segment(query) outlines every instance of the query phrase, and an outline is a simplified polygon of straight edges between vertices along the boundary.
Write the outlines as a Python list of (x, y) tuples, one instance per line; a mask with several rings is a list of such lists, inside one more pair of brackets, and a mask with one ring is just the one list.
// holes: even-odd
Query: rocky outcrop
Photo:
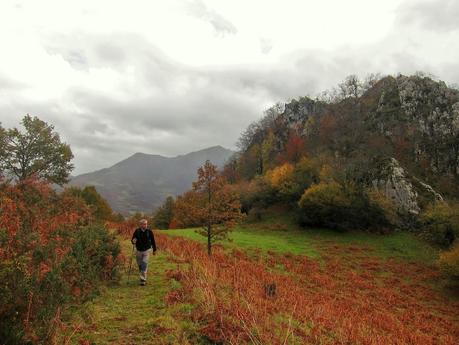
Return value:
[(459, 175), (459, 91), (450, 88), (442, 81), (437, 82), (429, 78), (399, 76), (396, 80), (398, 89), (401, 109), (405, 114), (408, 121), (416, 131), (415, 135), (416, 149), (414, 153), (418, 160), (428, 157), (432, 171), (452, 175)]
[(291, 129), (295, 129), (300, 133), (298, 134), (307, 135), (308, 123), (312, 121), (314, 117), (321, 113), (324, 108), (324, 104), (318, 101), (313, 100), (307, 97), (302, 97), (297, 100), (293, 99), (290, 103), (285, 104), (285, 109), (281, 116), (285, 122), (287, 127)]
[(276, 116), (258, 125), (259, 133), (253, 134), (253, 142), (261, 145), (265, 142), (267, 147), (273, 147), (270, 158), (285, 153), (293, 133), (304, 138), (306, 150), (310, 156), (321, 155), (339, 158), (341, 166), (352, 165), (358, 161), (362, 170), (358, 173), (366, 176), (367, 169), (375, 159), (386, 159), (393, 156), (399, 161), (388, 166), (386, 176), (378, 177), (375, 182), (400, 204), (402, 208), (411, 213), (416, 213), (426, 205), (428, 200), (440, 200), (441, 196), (428, 185), (407, 176), (417, 176), (441, 192), (446, 198), (455, 197), (459, 194), (459, 91), (429, 77), (400, 75), (385, 77), (376, 82), (358, 97), (349, 96), (330, 99), (302, 97), (292, 100), (277, 112)]
[(384, 193), (384, 195), (394, 202), (399, 210), (403, 212), (415, 215), (419, 214), (421, 210), (420, 203), (420, 196), (431, 201), (443, 201), (442, 196), (438, 193), (429, 185), (414, 177), (410, 177), (395, 158), (390, 158), (380, 163), (374, 174), (372, 182), (373, 187)]
[(392, 158), (382, 164), (379, 171), (375, 174), (376, 178), (372, 180), (373, 187), (383, 192), (385, 196), (391, 200), (397, 205), (398, 209), (410, 213), (417, 214), (421, 211), (417, 201), (418, 195), (414, 187), (407, 177), (405, 170), (401, 167), (396, 159)]

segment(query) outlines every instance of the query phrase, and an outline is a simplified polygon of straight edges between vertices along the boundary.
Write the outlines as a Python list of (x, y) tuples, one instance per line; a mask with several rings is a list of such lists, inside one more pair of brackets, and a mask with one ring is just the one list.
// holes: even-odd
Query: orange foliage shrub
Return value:
[(266, 173), (266, 177), (271, 184), (275, 187), (277, 188), (281, 188), (283, 184), (284, 184), (293, 178), (294, 167), (293, 164), (289, 163), (284, 163), (284, 164), (274, 168)]
[(81, 198), (74, 197), (68, 193), (58, 194), (46, 183), (30, 179), (14, 185), (6, 183), (0, 183), (0, 282), (0, 317), (1, 321), (0, 334), (3, 343), (22, 343), (27, 340), (37, 343), (52, 343), (57, 329), (51, 324), (59, 319), (63, 304), (71, 300), (77, 301), (87, 298), (101, 280), (113, 278), (117, 267), (117, 243), (103, 227), (84, 227), (91, 222), (91, 211)]

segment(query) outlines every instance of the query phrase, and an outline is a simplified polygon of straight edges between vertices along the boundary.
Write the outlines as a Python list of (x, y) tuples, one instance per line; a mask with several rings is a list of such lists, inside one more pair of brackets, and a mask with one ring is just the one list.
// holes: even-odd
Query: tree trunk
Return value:
[(209, 209), (208, 218), (207, 232), (208, 238), (208, 255), (211, 256), (211, 230), (212, 214), (211, 209), (212, 211), (211, 204), (211, 195), (212, 197), (211, 190), (211, 184), (209, 180), (208, 187), (208, 205)]
[(211, 256), (211, 226), (209, 222), (207, 229), (207, 241), (208, 239), (207, 243), (208, 255)]

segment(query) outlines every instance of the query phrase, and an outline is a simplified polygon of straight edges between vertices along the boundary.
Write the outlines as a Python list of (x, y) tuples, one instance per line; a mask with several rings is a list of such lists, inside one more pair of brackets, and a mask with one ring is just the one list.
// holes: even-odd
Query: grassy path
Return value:
[[(179, 283), (165, 275), (167, 270), (176, 267), (170, 262), (170, 258), (165, 252), (159, 251), (157, 255), (151, 256), (148, 275), (148, 284), (140, 287), (134, 261), (130, 281), (124, 271), (120, 284), (106, 287), (99, 296), (78, 310), (71, 323), (80, 326), (77, 332), (72, 336), (70, 344), (88, 345), (93, 344), (101, 345), (106, 344), (173, 344), (204, 343), (194, 334), (197, 334), (195, 326), (191, 321), (187, 321), (186, 314), (190, 312), (190, 305), (180, 305), (166, 306), (164, 302), (165, 297), (168, 292), (178, 287)], [(131, 247), (129, 241), (122, 241), (124, 255), (129, 259), (131, 252)]]

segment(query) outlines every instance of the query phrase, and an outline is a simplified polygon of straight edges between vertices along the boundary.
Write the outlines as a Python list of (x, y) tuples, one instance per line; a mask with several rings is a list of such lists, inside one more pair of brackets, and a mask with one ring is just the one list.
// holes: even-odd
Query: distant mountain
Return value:
[(137, 153), (111, 167), (73, 177), (68, 185), (75, 186), (81, 186), (94, 185), (98, 191), (110, 204), (114, 211), (127, 215), (138, 211), (150, 213), (154, 209), (162, 204), (168, 196), (176, 196), (191, 188), (191, 184), (196, 178), (198, 167), (208, 160), (221, 168), (226, 161), (234, 152), (219, 146), (215, 146), (175, 157), (170, 157), (141, 153)]

